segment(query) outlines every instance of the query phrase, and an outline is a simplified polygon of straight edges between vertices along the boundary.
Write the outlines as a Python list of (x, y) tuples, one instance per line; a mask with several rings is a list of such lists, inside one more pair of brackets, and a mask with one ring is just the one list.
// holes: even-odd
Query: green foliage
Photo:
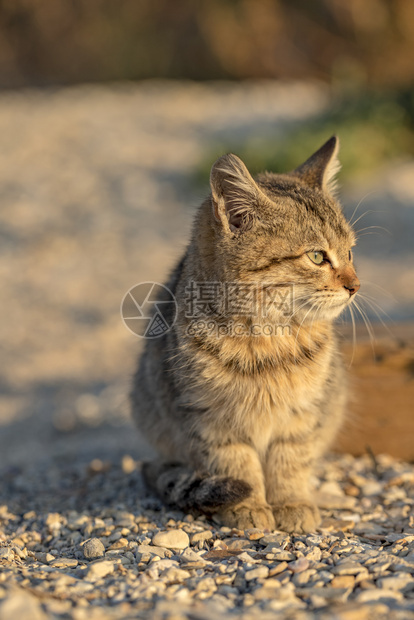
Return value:
[(243, 144), (235, 142), (213, 144), (195, 171), (194, 178), (196, 183), (206, 183), (212, 162), (221, 155), (230, 151), (241, 157), (253, 174), (265, 170), (279, 172), (292, 170), (304, 161), (333, 134), (339, 135), (341, 146), (340, 159), (342, 164), (341, 181), (345, 182), (350, 178), (361, 177), (376, 170), (382, 165), (399, 157), (414, 156), (414, 90), (383, 95), (367, 94), (357, 97), (347, 97), (336, 102), (329, 111), (315, 118), (298, 123), (281, 134), (268, 135), (264, 138), (252, 139)]

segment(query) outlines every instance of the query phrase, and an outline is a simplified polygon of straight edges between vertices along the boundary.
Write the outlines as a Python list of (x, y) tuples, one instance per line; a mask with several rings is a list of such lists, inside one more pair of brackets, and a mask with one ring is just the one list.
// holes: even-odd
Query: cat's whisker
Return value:
[[(305, 300), (299, 307), (295, 308), (294, 312), (291, 314), (290, 318), (292, 319), (299, 313), (302, 308), (306, 307), (306, 306), (309, 302), (309, 296), (308, 296), (301, 298)], [(300, 301), (300, 298), (299, 299)]]
[(386, 295), (389, 299), (395, 302), (396, 302), (396, 299), (394, 295), (388, 290), (374, 282), (367, 280), (364, 278), (363, 284), (364, 286), (364, 290), (367, 285), (370, 286), (374, 287), (379, 290), (382, 294)]
[(375, 225), (371, 225), (355, 231), (357, 235), (360, 235), (361, 232), (372, 229), (378, 229), (384, 231), (391, 236), (392, 236), (392, 233), (386, 228), (382, 226)]
[(378, 190), (374, 190), (370, 192), (369, 192), (362, 197), (355, 208), (349, 220), (350, 225), (353, 226), (353, 219), (357, 212), (360, 206), (366, 198), (376, 193), (378, 193)]
[(352, 227), (354, 228), (354, 227), (358, 221), (359, 221), (364, 217), (369, 214), (374, 213), (378, 212), (377, 211), (372, 209), (369, 209), (366, 211), (358, 217), (355, 221), (351, 223)]
[(352, 354), (350, 362), (348, 368), (350, 368), (353, 362), (355, 354), (356, 346), (356, 330), (355, 319), (352, 307), (351, 305), (347, 306), (349, 310), (351, 318), (352, 324), (353, 341)]
[(361, 234), (356, 234), (356, 241), (358, 242), (360, 238), (361, 238), (364, 236), (371, 235), (375, 235), (381, 237), (383, 236), (382, 233), (374, 231), (369, 231)]
[(315, 305), (314, 301), (311, 306), (303, 318), (298, 328), (296, 338), (294, 343), (293, 352), (294, 359), (296, 360), (297, 345), (300, 332), (305, 320), (309, 314), (313, 309)]
[(386, 312), (382, 310), (382, 309), (379, 305), (372, 301), (361, 295), (360, 296), (361, 301), (366, 303), (375, 314), (381, 323), (390, 335), (393, 336), (392, 332), (387, 324), (386, 324), (378, 311), (375, 306), (375, 304), (382, 313), (392, 322), (394, 322), (393, 321)]
[(392, 323), (394, 321), (393, 320), (381, 306), (374, 297), (371, 296), (365, 293), (360, 293), (359, 292), (358, 297), (362, 299), (368, 300), (377, 307), (379, 311), (383, 313)]
[(354, 301), (354, 305), (355, 307), (358, 311), (362, 318), (368, 333), (373, 353), (374, 359), (375, 357), (375, 340), (373, 332), (371, 323), (365, 312), (356, 301), (355, 299)]
[[(289, 319), (292, 320), (295, 316), (309, 301), (309, 294), (305, 294), (298, 297), (294, 297), (293, 302), (293, 310), (289, 316)], [(296, 304), (303, 301), (299, 306)]]
[[(307, 299), (300, 307), (296, 309), (295, 313), (290, 316), (291, 320), (295, 319), (301, 310), (306, 307), (309, 303), (309, 298), (307, 298)], [(301, 327), (303, 323), (303, 321), (312, 309), (312, 305), (308, 310), (298, 329), (298, 334), (299, 332)]]
[(381, 313), (391, 322), (393, 322), (393, 320), (377, 301), (374, 297), (366, 293), (358, 293), (358, 298), (365, 300), (375, 306), (378, 310)]
[(313, 314), (313, 315), (308, 335), (308, 342), (310, 347), (311, 345), (311, 340), (314, 323), (315, 323), (318, 317), (318, 313), (319, 313), (323, 305), (323, 302), (319, 302)]

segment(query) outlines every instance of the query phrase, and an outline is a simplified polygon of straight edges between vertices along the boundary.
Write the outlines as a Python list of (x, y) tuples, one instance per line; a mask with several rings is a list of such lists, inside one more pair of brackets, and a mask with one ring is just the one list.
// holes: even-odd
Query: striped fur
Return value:
[(198, 472), (187, 468), (179, 463), (157, 461), (150, 463), (144, 463), (143, 470), (143, 476), (147, 486), (155, 492), (167, 504), (189, 512), (202, 512), (208, 514), (212, 514), (225, 505), (230, 506), (249, 496), (252, 490), (250, 486), (242, 480), (237, 480), (233, 478), (213, 475), (208, 472)]
[[(192, 237), (185, 254), (167, 284), (177, 299), (179, 311), (175, 326), (160, 338), (148, 341), (139, 363), (132, 390), (132, 412), (139, 427), (160, 454), (161, 462), (146, 466), (146, 478), (150, 487), (168, 503), (187, 510), (215, 513), (224, 524), (241, 528), (255, 527), (303, 532), (313, 530), (320, 519), (309, 492), (309, 480), (315, 460), (327, 449), (340, 425), (346, 408), (346, 378), (332, 322), (350, 302), (359, 285), (349, 253), (356, 239), (331, 191), (333, 171), (337, 168), (338, 143), (334, 137), (297, 170), (287, 174), (264, 173), (253, 180), (244, 164), (235, 155), (223, 156), (211, 169), (211, 196), (202, 204), (195, 219)], [(222, 297), (215, 298), (202, 319), (218, 329), (192, 329), (193, 319), (185, 315), (187, 287), (192, 283), (216, 282), (254, 287), (260, 292), (248, 295), (244, 311), (227, 309)], [(295, 302), (287, 311), (271, 305), (265, 317), (257, 315), (258, 302), (263, 303), (268, 292), (294, 291)], [(251, 335), (251, 327), (286, 326), (270, 335)], [(306, 252), (322, 250), (330, 262), (314, 265)], [(225, 334), (225, 329), (237, 323), (243, 335)]]

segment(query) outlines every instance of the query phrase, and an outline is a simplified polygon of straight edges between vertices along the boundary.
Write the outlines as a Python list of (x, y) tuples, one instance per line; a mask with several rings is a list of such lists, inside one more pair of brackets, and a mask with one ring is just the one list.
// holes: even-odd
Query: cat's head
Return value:
[(340, 166), (337, 157), (339, 143), (337, 137), (332, 137), (304, 163), (292, 172), (281, 174), (263, 173), (253, 178), (243, 162), (233, 154), (225, 155), (215, 162), (211, 171), (211, 201), (213, 216), (210, 215), (216, 244), (220, 249), (220, 278), (229, 282), (256, 283), (261, 287), (282, 291), (290, 287), (293, 292), (292, 316), (300, 320), (333, 319), (351, 302), (360, 285), (353, 264), (352, 248), (355, 244), (355, 235), (334, 195), (334, 177)]

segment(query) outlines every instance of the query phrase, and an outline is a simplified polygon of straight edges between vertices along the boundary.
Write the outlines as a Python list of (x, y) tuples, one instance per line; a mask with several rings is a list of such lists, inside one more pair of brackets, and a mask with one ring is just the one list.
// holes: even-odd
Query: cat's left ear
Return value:
[(302, 178), (306, 183), (312, 187), (321, 189), (334, 195), (336, 188), (336, 176), (341, 167), (338, 157), (339, 145), (339, 140), (337, 136), (332, 136), (324, 145), (300, 166), (293, 171), (293, 174)]

